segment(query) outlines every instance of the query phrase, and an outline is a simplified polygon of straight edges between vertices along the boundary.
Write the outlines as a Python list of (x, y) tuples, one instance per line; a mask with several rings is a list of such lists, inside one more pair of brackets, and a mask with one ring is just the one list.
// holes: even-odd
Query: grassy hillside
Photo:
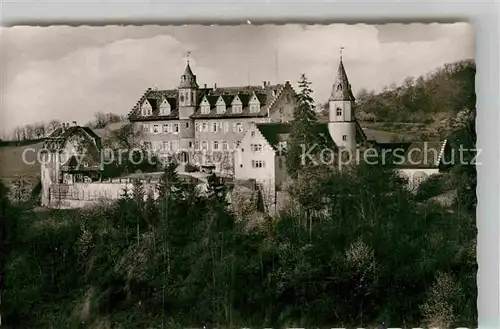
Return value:
[(378, 94), (364, 90), (360, 91), (357, 96), (357, 107), (360, 120), (367, 121), (386, 122), (421, 123), (429, 124), (449, 117), (453, 117), (461, 110), (475, 107), (475, 65), (473, 61), (462, 61), (445, 65), (428, 74), (426, 77), (422, 76), (416, 79), (408, 77), (403, 84), (384, 91)]
[[(361, 90), (356, 97), (356, 115), (362, 126), (368, 129), (405, 136), (405, 139), (421, 139), (432, 140), (445, 138), (449, 133), (449, 128), (452, 122), (461, 110), (475, 108), (476, 99), (475, 94), (475, 62), (468, 60), (445, 65), (425, 75), (417, 78), (409, 77), (400, 85), (394, 85), (377, 94), (373, 91)], [(322, 113), (327, 113), (329, 104), (323, 104)]]
[(34, 144), (21, 146), (8, 146), (0, 147), (0, 179), (7, 182), (12, 180), (19, 176), (24, 176), (33, 179), (40, 175), (40, 164), (37, 160), (37, 155), (43, 144), (43, 142), (38, 142)]

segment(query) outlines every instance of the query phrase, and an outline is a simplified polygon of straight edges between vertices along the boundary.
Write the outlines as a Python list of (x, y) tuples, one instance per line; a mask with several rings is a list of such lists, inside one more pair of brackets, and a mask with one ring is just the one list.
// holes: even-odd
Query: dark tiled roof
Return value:
[(391, 152), (384, 154), (395, 155), (393, 162), (397, 167), (402, 169), (421, 168), (438, 168), (443, 158), (445, 146), (447, 145), (447, 141), (425, 142), (417, 141), (419, 142), (406, 142), (384, 143), (376, 143), (377, 147), (381, 150), (385, 150)]
[[(272, 100), (274, 100), (273, 90), (280, 90), (284, 85), (269, 85), (264, 88), (260, 86), (234, 87), (218, 88), (214, 90), (212, 89), (206, 89), (205, 94), (211, 106), (210, 113), (206, 114), (201, 113), (201, 109), (199, 106), (192, 116), (194, 118), (223, 118), (260, 117), (265, 117), (268, 113), (268, 109), (272, 104)], [(259, 112), (250, 112), (248, 103), (254, 93), (255, 93), (258, 99), (261, 104), (261, 108)], [(233, 113), (229, 106), (237, 95), (240, 99), (243, 107), (241, 113)], [(228, 107), (225, 113), (217, 113), (215, 105), (219, 96), (222, 96), (225, 102)]]
[(342, 60), (341, 60), (339, 65), (337, 74), (332, 90), (329, 100), (340, 101), (346, 100), (353, 101), (355, 100), (351, 90), (351, 86), (348, 80), (347, 76)]
[(290, 133), (291, 128), (291, 124), (281, 123), (263, 123), (261, 124), (256, 124), (257, 128), (270, 145), (276, 150), (279, 142), (287, 140)]
[[(206, 96), (212, 108), (209, 114), (201, 114), (200, 106), (197, 107), (191, 118), (215, 118), (226, 117), (230, 118), (243, 117), (264, 117), (268, 115), (268, 109), (272, 108), (274, 103), (286, 86), (291, 87), (288, 81), (286, 84), (259, 86), (217, 87), (219, 88), (198, 88), (198, 104), (200, 104), (202, 99)], [(179, 115), (177, 102), (178, 90), (153, 90), (149, 87), (143, 94), (139, 100), (131, 110), (128, 117), (132, 121), (144, 121), (161, 120), (178, 119)], [(223, 114), (217, 113), (215, 106), (218, 98), (221, 94), (228, 107), (232, 102), (236, 94), (242, 102), (243, 106), (242, 113), (233, 113), (228, 110)], [(261, 111), (254, 113), (250, 113), (248, 103), (254, 92), (261, 103)], [(166, 116), (159, 114), (158, 107), (164, 96), (171, 105), (171, 114)], [(140, 109), (142, 105), (146, 101), (150, 102), (153, 111), (151, 116), (142, 116)]]
[(181, 78), (181, 82), (179, 86), (179, 88), (198, 88), (198, 85), (196, 81), (196, 77), (193, 73), (190, 67), (189, 62), (186, 67), (185, 71)]
[(99, 149), (101, 144), (100, 138), (92, 129), (88, 127), (76, 126), (71, 126), (64, 129), (60, 127), (53, 131), (45, 140), (43, 148), (49, 150), (59, 150), (63, 148), (67, 139), (78, 132), (79, 130), (83, 130), (87, 134), (88, 134), (90, 138), (94, 139)]
[[(279, 142), (288, 140), (292, 125), (288, 123), (261, 123), (256, 125), (257, 128), (272, 147), (277, 151)], [(326, 138), (328, 144), (335, 146), (328, 129), (328, 125), (323, 123), (319, 123), (316, 127), (318, 135), (319, 133)]]
[(427, 168), (434, 168), (438, 167), (442, 156), (442, 152), (446, 144), (446, 141), (440, 141), (436, 142), (414, 142), (410, 145), (405, 153), (405, 162), (402, 166), (408, 167)]

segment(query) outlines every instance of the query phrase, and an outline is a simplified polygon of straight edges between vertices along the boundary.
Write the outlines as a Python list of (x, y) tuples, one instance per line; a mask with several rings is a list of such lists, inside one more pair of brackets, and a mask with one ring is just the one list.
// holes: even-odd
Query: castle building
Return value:
[[(240, 142), (252, 123), (277, 123), (288, 122), (292, 119), (295, 105), (295, 93), (289, 82), (272, 85), (269, 81), (265, 81), (259, 86), (218, 87), (215, 83), (212, 87), (200, 86), (188, 62), (177, 89), (169, 90), (161, 90), (147, 89), (129, 114), (129, 120), (134, 123), (136, 130), (141, 132), (142, 145), (163, 157), (175, 154), (181, 163), (209, 164), (213, 163), (216, 171), (233, 173), (233, 150), (237, 148)], [(205, 156), (210, 153), (213, 158)]]

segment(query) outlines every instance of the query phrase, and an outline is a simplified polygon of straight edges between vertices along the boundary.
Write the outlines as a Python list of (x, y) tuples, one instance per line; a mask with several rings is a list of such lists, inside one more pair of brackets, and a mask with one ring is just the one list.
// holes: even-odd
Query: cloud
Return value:
[[(96, 111), (111, 111), (125, 114), (135, 103), (139, 95), (147, 88), (156, 84), (160, 87), (172, 88), (183, 70), (184, 49), (178, 40), (170, 36), (158, 36), (144, 40), (127, 39), (111, 43), (103, 47), (89, 47), (76, 50), (59, 59), (53, 60), (34, 61), (27, 65), (3, 91), (4, 122), (9, 124), (9, 128), (32, 121), (45, 121), (56, 119), (86, 123)], [(209, 69), (198, 68), (201, 74), (213, 75)]]
[(345, 47), (343, 60), (354, 92), (362, 88), (381, 90), (384, 86), (402, 82), (406, 76), (418, 77), (446, 63), (474, 57), (474, 39), (471, 27), (466, 24), (432, 25), (405, 25), (387, 26), (338, 24), (327, 26), (322, 25), (304, 26), (296, 25), (274, 26), (233, 26), (119, 27), (30, 27), (1, 29), (0, 48), (2, 52), (2, 128), (9, 130), (31, 122), (55, 119), (85, 123), (98, 111), (110, 111), (125, 115), (137, 101), (146, 88), (156, 86), (167, 89), (176, 88), (185, 66), (185, 55), (188, 50), (192, 52), (192, 67), (200, 85), (212, 86), (215, 82), (220, 86), (259, 84), (263, 81), (282, 82), (288, 80), (295, 85), (301, 74), (305, 72), (313, 84), (314, 94), (317, 104), (326, 101), (338, 67), (340, 47)]

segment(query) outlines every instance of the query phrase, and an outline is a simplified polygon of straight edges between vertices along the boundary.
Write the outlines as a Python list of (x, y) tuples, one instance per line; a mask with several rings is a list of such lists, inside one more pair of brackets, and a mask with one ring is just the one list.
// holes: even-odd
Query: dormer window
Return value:
[(226, 112), (226, 104), (222, 96), (220, 96), (217, 101), (216, 105), (218, 114), (222, 114)]
[(342, 90), (342, 86), (340, 83), (337, 87), (337, 91), (341, 91)]
[(251, 113), (255, 113), (260, 111), (260, 105), (261, 105), (258, 99), (255, 94), (254, 94), (250, 100), (249, 103), (249, 108)]
[(336, 115), (338, 116), (342, 116), (342, 109), (341, 108), (337, 108), (336, 111)]
[(243, 105), (238, 95), (236, 95), (233, 100), (231, 104), (231, 109), (233, 113), (242, 113)]
[(148, 100), (145, 100), (143, 104), (142, 105), (141, 109), (143, 117), (144, 116), (148, 116), (152, 115), (152, 107)]
[(171, 109), (170, 105), (166, 99), (163, 99), (162, 103), (161, 103), (159, 111), (160, 115), (170, 115), (171, 111)]
[(209, 114), (210, 112), (210, 103), (209, 103), (207, 98), (205, 97), (204, 97), (200, 104), (201, 112), (201, 114)]

